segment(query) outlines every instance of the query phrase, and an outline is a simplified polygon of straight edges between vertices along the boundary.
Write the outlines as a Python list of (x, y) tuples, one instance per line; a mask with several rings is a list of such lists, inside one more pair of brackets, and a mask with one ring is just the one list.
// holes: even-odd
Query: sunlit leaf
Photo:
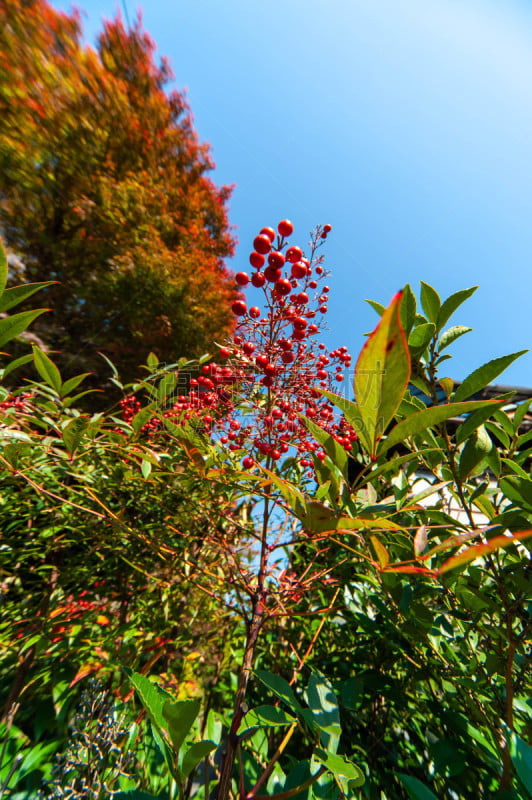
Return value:
[(359, 357), (355, 369), (354, 390), (360, 416), (361, 440), (370, 455), (374, 455), (377, 440), (382, 436), (402, 399), (407, 386), (410, 373), (410, 359), (405, 335), (400, 322), (400, 310), (403, 292), (399, 292), (384, 313), (378, 325), (365, 344)]

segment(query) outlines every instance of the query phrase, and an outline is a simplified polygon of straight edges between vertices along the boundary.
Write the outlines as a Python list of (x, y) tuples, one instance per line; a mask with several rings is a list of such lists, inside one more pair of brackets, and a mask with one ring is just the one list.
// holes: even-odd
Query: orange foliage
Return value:
[(10, 246), (22, 255), (27, 264), (26, 280), (59, 280), (60, 286), (47, 291), (55, 313), (38, 331), (50, 345), (76, 360), (74, 371), (99, 368), (93, 354), (100, 349), (112, 356), (127, 376), (151, 349), (166, 361), (200, 354), (231, 331), (230, 303), (238, 292), (223, 260), (233, 253), (234, 241), (226, 213), (231, 187), (217, 188), (208, 175), (213, 166), (208, 145), (199, 142), (185, 96), (180, 91), (165, 92), (173, 73), (165, 60), (155, 63), (155, 45), (138, 21), (127, 30), (119, 17), (105, 24), (95, 50), (82, 43), (79, 13), (60, 13), (43, 0), (0, 0), (0, 221)]

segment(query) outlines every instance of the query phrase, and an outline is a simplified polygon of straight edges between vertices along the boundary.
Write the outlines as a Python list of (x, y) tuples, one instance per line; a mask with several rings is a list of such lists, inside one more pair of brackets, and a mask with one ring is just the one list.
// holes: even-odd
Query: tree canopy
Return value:
[(100, 370), (97, 350), (110, 356), (127, 376), (151, 349), (164, 361), (174, 361), (178, 356), (200, 354), (232, 330), (230, 306), (237, 289), (223, 259), (232, 254), (235, 241), (228, 222), (227, 205), (232, 187), (216, 187), (208, 175), (214, 166), (208, 145), (199, 142), (186, 98), (181, 91), (165, 91), (173, 76), (167, 60), (155, 61), (155, 45), (138, 21), (127, 29), (119, 17), (105, 23), (94, 50), (83, 42), (79, 14), (56, 11), (44, 0), (0, 0), (0, 220), (8, 245), (25, 260), (25, 281), (55, 280), (46, 300), (55, 311), (35, 329), (52, 349), (61, 350), (64, 368)]

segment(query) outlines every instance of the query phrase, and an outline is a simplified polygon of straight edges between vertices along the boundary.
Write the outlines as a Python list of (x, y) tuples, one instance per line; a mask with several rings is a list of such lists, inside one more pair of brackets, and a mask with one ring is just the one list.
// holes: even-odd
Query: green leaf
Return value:
[(436, 325), (441, 306), (441, 300), (435, 289), (431, 286), (423, 281), (421, 281), (421, 303), (426, 315), (428, 319)]
[(33, 283), (12, 287), (4, 291), (0, 298), (0, 312), (4, 312), (19, 304), (39, 290), (48, 286), (57, 283), (54, 281), (46, 281), (48, 282)]
[(461, 444), (467, 440), (472, 435), (476, 429), (494, 415), (500, 407), (499, 402), (496, 407), (488, 405), (468, 415), (464, 422), (458, 426), (455, 436), (456, 444)]
[(73, 377), (64, 382), (61, 389), (61, 397), (67, 396), (71, 391), (75, 390), (82, 381), (87, 377), (92, 374), (88, 372)]
[(423, 352), (426, 348), (431, 340), (436, 330), (436, 326), (431, 322), (417, 325), (411, 332), (408, 338), (408, 345), (410, 350), (418, 354)]
[(363, 348), (355, 368), (354, 390), (361, 419), (361, 441), (371, 456), (375, 454), (376, 442), (382, 436), (401, 401), (407, 386), (410, 373), (410, 359), (405, 335), (400, 322), (400, 310), (402, 299), (402, 292), (398, 292), (395, 296)]
[(532, 748), (521, 738), (516, 733), (511, 733), (510, 738), (510, 752), (513, 764), (518, 776), (530, 797), (532, 797)]
[(152, 469), (152, 465), (149, 460), (143, 459), (141, 463), (141, 473), (145, 479), (147, 479), (151, 473)]
[(89, 418), (84, 416), (78, 416), (71, 420), (62, 431), (62, 437), (66, 448), (71, 457), (77, 449), (90, 422)]
[(161, 795), (156, 796), (137, 789), (126, 791), (121, 791), (113, 795), (113, 800), (161, 800)]
[(202, 740), (204, 741), (194, 742), (184, 755), (181, 767), (181, 772), (184, 780), (188, 777), (188, 776), (205, 757), (218, 746), (212, 741)]
[(413, 293), (409, 284), (404, 287), (403, 293), (403, 297), (401, 305), (401, 323), (406, 335), (408, 336), (414, 324), (416, 315), (416, 299), (414, 293)]
[(517, 432), (523, 421), (524, 417), (527, 413), (532, 402), (532, 397), (519, 405), (516, 410), (513, 416), (513, 426), (514, 432)]
[(338, 747), (341, 732), (340, 717), (337, 699), (331, 685), (327, 679), (317, 671), (312, 671), (307, 687), (306, 694), (307, 703), (312, 712), (315, 723), (321, 730), (320, 738), (322, 746), (331, 752), (336, 752)]
[(5, 378), (9, 374), (21, 366), (32, 361), (34, 356), (31, 354), (27, 354), (9, 362), (5, 368), (1, 372), (1, 378)]
[(417, 779), (411, 776), (405, 774), (397, 773), (397, 776), (407, 791), (410, 800), (438, 800), (435, 794)]
[(35, 319), (42, 314), (50, 310), (46, 308), (34, 310), (19, 313), (0, 320), (0, 347), (4, 346), (7, 342), (23, 333)]
[(0, 295), (2, 295), (4, 291), (7, 282), (8, 272), (8, 268), (7, 259), (4, 247), (1, 238), (0, 240)]
[(470, 401), (458, 403), (450, 403), (439, 406), (430, 407), (407, 417), (395, 426), (385, 440), (381, 442), (378, 451), (379, 455), (385, 453), (389, 448), (422, 431), (453, 417), (458, 417), (481, 408), (489, 406), (496, 408), (499, 404), (495, 401)]
[(135, 433), (138, 434), (146, 423), (153, 417), (156, 412), (156, 406), (158, 405), (154, 402), (139, 410), (131, 420), (131, 425)]
[(321, 444), (324, 450), (330, 458), (334, 465), (338, 467), (345, 478), (347, 471), (348, 455), (346, 450), (329, 434), (318, 425), (306, 417), (300, 415), (312, 436)]
[(147, 366), (153, 371), (155, 371), (159, 363), (159, 360), (156, 354), (152, 352), (151, 351), (148, 355), (147, 360)]
[(452, 344), (457, 339), (464, 334), (473, 330), (472, 328), (461, 325), (457, 325), (448, 329), (440, 336), (437, 347), (439, 353), (440, 352)]
[(362, 786), (364, 782), (364, 774), (361, 769), (346, 757), (327, 752), (324, 750), (316, 749), (313, 755), (318, 762), (324, 765), (327, 769), (334, 777), (343, 794), (348, 797), (352, 794), (353, 789)]
[(515, 475), (503, 477), (500, 481), (500, 487), (506, 497), (512, 501), (516, 505), (520, 507), (524, 507), (529, 510), (532, 510), (532, 480)]
[(484, 426), (480, 425), (469, 437), (460, 455), (459, 468), (460, 477), (465, 478), (473, 472), (477, 466), (482, 463), (493, 447), (493, 443)]
[(174, 775), (174, 760), (166, 736), (167, 722), (163, 714), (163, 708), (166, 702), (171, 701), (171, 696), (158, 685), (148, 680), (145, 676), (134, 672), (128, 668), (123, 668), (136, 690), (145, 709), (152, 726), (153, 736), (165, 759), (170, 770)]
[(281, 709), (274, 706), (264, 705), (248, 711), (244, 716), (238, 731), (239, 736), (252, 729), (259, 727), (278, 727), (292, 724), (295, 718)]
[(166, 700), (162, 707), (162, 714), (167, 724), (167, 728), (176, 753), (178, 752), (186, 737), (193, 725), (200, 711), (200, 702), (196, 700), (178, 701)]
[(376, 311), (378, 315), (382, 317), (383, 314), (385, 310), (385, 307), (381, 304), (377, 302), (372, 300), (366, 299), (365, 303), (366, 302)]
[(59, 394), (61, 393), (62, 381), (60, 373), (57, 367), (53, 362), (40, 348), (33, 344), (33, 357), (36, 368), (39, 374), (46, 383)]
[(453, 396), (453, 402), (458, 402), (467, 399), (477, 392), (484, 388), (490, 383), (518, 358), (528, 352), (528, 350), (523, 350), (512, 354), (495, 359), (483, 365), (468, 375), (458, 387)]
[(452, 315), (464, 301), (468, 299), (478, 288), (477, 286), (458, 291), (445, 300), (441, 307), (438, 317), (437, 326), (440, 331)]
[(280, 676), (263, 670), (255, 670), (254, 675), (295, 713), (299, 713), (303, 710), (292, 689), (286, 680)]
[(160, 404), (163, 405), (174, 389), (177, 381), (177, 374), (173, 372), (164, 376), (159, 382), (157, 388), (157, 398)]

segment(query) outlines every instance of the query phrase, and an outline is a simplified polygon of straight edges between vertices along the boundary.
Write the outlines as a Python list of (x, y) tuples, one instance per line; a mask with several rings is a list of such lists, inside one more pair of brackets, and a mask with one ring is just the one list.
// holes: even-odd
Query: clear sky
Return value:
[[(214, 182), (236, 184), (229, 213), (240, 243), (231, 268), (245, 270), (253, 238), (260, 228), (290, 217), (296, 228), (294, 243), (306, 243), (308, 231), (319, 221), (334, 226), (326, 247), (327, 266), (331, 271), (327, 343), (332, 347), (346, 344), (355, 356), (378, 319), (363, 298), (388, 303), (395, 291), (408, 281), (417, 292), (420, 279), (432, 284), (444, 297), (461, 288), (479, 284), (478, 293), (462, 307), (454, 321), (475, 329), (454, 345), (455, 358), (445, 366), (451, 378), (460, 379), (482, 362), (532, 346), (532, 4), (524, 0), (330, 0), (147, 0), (140, 5), (144, 26), (173, 65), (177, 88), (186, 88), (200, 139), (210, 141), (216, 166)], [(103, 19), (113, 17), (118, 7), (134, 20), (138, 5), (132, 0), (83, 0), (85, 32), (91, 42)], [(526, 355), (505, 372), (497, 382), (532, 387), (532, 354)], [(69, 9), (72, 3), (54, 0), (54, 6)]]

